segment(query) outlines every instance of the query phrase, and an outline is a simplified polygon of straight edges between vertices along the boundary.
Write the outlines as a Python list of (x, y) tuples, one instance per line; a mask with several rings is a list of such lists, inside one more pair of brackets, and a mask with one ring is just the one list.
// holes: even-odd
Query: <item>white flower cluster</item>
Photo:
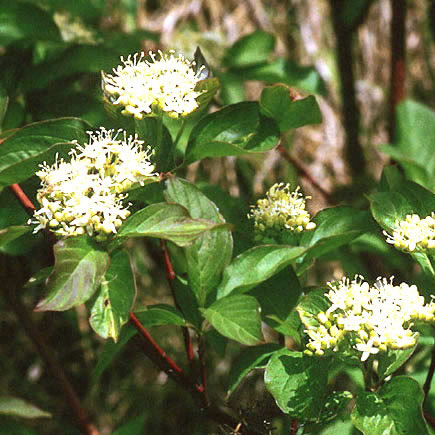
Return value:
[(142, 149), (143, 142), (132, 136), (127, 137), (126, 132), (101, 129), (95, 133), (89, 132), (89, 143), (83, 146), (79, 145), (70, 152), (71, 160), (67, 162), (57, 157), (54, 165), (50, 166), (44, 163), (36, 174), (41, 180), (42, 187), (37, 191), (37, 200), (42, 207), (34, 213), (34, 219), (28, 222), (36, 224), (34, 233), (48, 226), (58, 236), (72, 236), (84, 234), (95, 235), (101, 240), (106, 238), (108, 234), (117, 232), (117, 230), (130, 213), (123, 203), (127, 195), (125, 192), (136, 183), (143, 184), (147, 178), (156, 177), (155, 168), (149, 159), (152, 153), (150, 148)]
[(398, 249), (410, 252), (423, 252), (435, 249), (435, 215), (434, 213), (422, 219), (419, 215), (415, 214), (410, 215), (406, 215), (405, 220), (396, 220), (392, 236), (385, 231), (383, 232), (387, 237), (387, 243), (393, 244)]
[(392, 280), (378, 278), (375, 284), (371, 286), (360, 276), (356, 276), (351, 282), (347, 277), (338, 282), (328, 283), (330, 290), (326, 295), (331, 302), (329, 309), (325, 312), (319, 312), (316, 318), (320, 326), (311, 326), (305, 331), (310, 338), (307, 348), (307, 353), (322, 355), (328, 350), (337, 351), (342, 340), (349, 338), (355, 350), (361, 352), (361, 361), (365, 361), (371, 355), (389, 349), (405, 349), (416, 345), (415, 333), (410, 329), (415, 321), (434, 322), (435, 304), (431, 302), (425, 305), (424, 297), (420, 295), (416, 286), (403, 283), (397, 286), (393, 285)]
[(139, 120), (152, 112), (154, 107), (157, 107), (165, 112), (171, 117), (176, 118), (187, 115), (194, 111), (198, 106), (197, 98), (202, 92), (195, 91), (195, 87), (200, 80), (202, 68), (195, 72), (194, 65), (181, 55), (174, 56), (174, 50), (166, 54), (158, 51), (159, 59), (154, 52), (149, 52), (151, 61), (145, 59), (145, 53), (136, 53), (125, 60), (121, 57), (122, 64), (113, 70), (113, 74), (103, 74), (103, 90), (107, 98), (115, 105), (123, 106), (122, 115), (132, 116)]
[(292, 192), (289, 184), (280, 183), (276, 183), (268, 191), (265, 198), (257, 201), (257, 205), (253, 206), (248, 218), (254, 218), (254, 224), (256, 229), (263, 232), (269, 229), (279, 230), (277, 231), (286, 230), (293, 232), (300, 232), (314, 229), (316, 225), (311, 219), (310, 215), (305, 208), (306, 202), (310, 197), (305, 197), (299, 190), (299, 186)]

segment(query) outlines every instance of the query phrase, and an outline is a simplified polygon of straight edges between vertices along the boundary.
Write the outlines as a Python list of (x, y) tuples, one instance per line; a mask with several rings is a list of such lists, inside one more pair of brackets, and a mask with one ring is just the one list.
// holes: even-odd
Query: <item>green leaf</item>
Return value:
[(291, 93), (291, 89), (287, 86), (283, 84), (279, 84), (265, 87), (262, 92), (259, 103), (261, 112), (266, 116), (275, 120), (279, 127), (281, 132), (312, 124), (318, 124), (322, 122), (322, 116), (320, 109), (314, 96), (309, 96), (302, 99), (293, 100)]
[(37, 40), (60, 40), (60, 34), (58, 29), (50, 15), (45, 11), (35, 5), (17, 0), (13, 1), (7, 0), (0, 0), (0, 46), (6, 46), (13, 42), (21, 40), (25, 40), (33, 42)]
[(305, 248), (282, 245), (260, 245), (252, 248), (244, 252), (234, 259), (231, 264), (226, 267), (221, 284), (219, 285), (217, 297), (222, 298), (237, 290), (237, 293), (245, 292), (271, 277), (278, 272), (292, 263), (305, 252)]
[(404, 180), (393, 189), (387, 192), (379, 192), (374, 194), (369, 197), (371, 209), (373, 216), (380, 226), (390, 232), (394, 229), (396, 220), (404, 220), (407, 214), (417, 213), (421, 217), (425, 217), (435, 210), (435, 194), (416, 183), (406, 180)]
[[(221, 275), (223, 270), (231, 260), (233, 245), (233, 239), (230, 232), (224, 230), (206, 232), (195, 240), (191, 246), (185, 248), (188, 278), (189, 284), (196, 296), (200, 305), (205, 305), (208, 294), (215, 290), (221, 279)], [(182, 179), (171, 177), (166, 182), (167, 190), (165, 193), (168, 200), (178, 203), (185, 207), (189, 212), (193, 219), (206, 219), (217, 224), (226, 223), (215, 204), (210, 200), (195, 186)]]
[[(423, 182), (423, 178), (426, 178), (425, 186), (431, 189), (435, 189), (434, 173), (435, 175), (435, 155), (433, 152), (433, 144), (435, 141), (435, 112), (428, 107), (416, 102), (410, 100), (406, 100), (397, 106), (396, 117), (395, 146), (402, 154), (394, 156), (401, 165), (404, 170), (407, 177), (415, 181)], [(424, 171), (428, 173), (428, 177), (420, 176)], [(409, 161), (414, 164), (408, 164)]]
[(414, 333), (413, 336), (415, 339), (416, 345), (408, 349), (399, 349), (397, 350), (389, 349), (385, 352), (380, 352), (377, 356), (378, 363), (377, 372), (379, 379), (382, 380), (391, 375), (399, 369), (411, 356), (415, 350), (417, 346), (419, 335), (418, 333)]
[(0, 396), (0, 415), (6, 415), (18, 417), (23, 418), (48, 418), (52, 416), (51, 413), (44, 411), (32, 404), (28, 402), (18, 398), (10, 396)]
[(146, 415), (147, 414), (143, 413), (136, 417), (131, 419), (113, 432), (113, 435), (144, 435)]
[(411, 434), (428, 435), (429, 433), (423, 417), (422, 406), (424, 395), (420, 386), (414, 379), (404, 376), (397, 376), (387, 383), (377, 392), (361, 392), (357, 397), (355, 406), (352, 412), (352, 420), (355, 426), (365, 435), (407, 435)]
[(346, 408), (353, 396), (349, 391), (333, 391), (328, 397), (322, 410), (318, 418), (318, 422), (323, 423), (332, 420)]
[(243, 102), (224, 107), (219, 111), (210, 114), (201, 119), (192, 131), (186, 151), (185, 165), (207, 157), (235, 156), (252, 153), (264, 152), (274, 148), (279, 142), (279, 129), (274, 121), (261, 115), (257, 102)]
[(142, 237), (155, 237), (171, 241), (182, 247), (189, 245), (202, 234), (207, 231), (228, 226), (222, 222), (218, 223), (203, 219), (194, 219), (190, 218), (188, 210), (184, 207), (178, 204), (162, 203), (157, 203), (149, 206), (137, 212), (128, 218), (120, 228), (115, 240), (119, 238)]
[(0, 230), (0, 249), (17, 238), (31, 231), (32, 228), (29, 226), (20, 225), (16, 226), (11, 226)]
[(317, 94), (326, 95), (327, 92), (326, 85), (317, 71), (313, 66), (301, 66), (290, 60), (282, 58), (278, 58), (269, 63), (236, 70), (236, 71), (242, 81), (251, 80), (255, 80), (262, 81), (268, 84), (284, 83), (289, 86), (299, 88), (309, 93), (313, 93)]
[(50, 276), (47, 283), (48, 291), (48, 296), (37, 304), (35, 311), (64, 311), (81, 304), (87, 301), (95, 292), (98, 288), (109, 265), (109, 257), (107, 252), (100, 250), (91, 239), (85, 236), (71, 237), (56, 243), (54, 247), (55, 264), (53, 272)]
[[(186, 323), (181, 313), (173, 307), (165, 304), (160, 304), (149, 306), (143, 311), (134, 313), (138, 319), (145, 328), (167, 325), (186, 326)], [(129, 324), (121, 330), (117, 342), (109, 340), (105, 342), (95, 367), (92, 373), (92, 385), (96, 382), (128, 342), (137, 332), (135, 328)]]
[(283, 349), (274, 353), (268, 363), (266, 369), (264, 378), (266, 387), (275, 399), (278, 406), (284, 413), (288, 414), (293, 418), (297, 418), (303, 421), (312, 420), (317, 420), (323, 408), (326, 397), (327, 374), (328, 360), (323, 358), (310, 357), (300, 352), (291, 351), (287, 349)]
[(299, 281), (292, 267), (287, 267), (280, 272), (254, 288), (250, 290), (249, 295), (254, 296), (260, 304), (262, 319), (271, 327), (282, 334), (293, 337), (297, 342), (299, 339), (299, 331), (300, 321), (297, 314), (294, 310), (302, 291)]
[(128, 255), (125, 251), (117, 251), (110, 259), (110, 265), (101, 283), (101, 290), (91, 310), (90, 324), (94, 331), (102, 337), (106, 339), (110, 337), (116, 342), (118, 339), (122, 326), (128, 322), (130, 311), (136, 295), (136, 288), (134, 276), (130, 263)]
[(30, 124), (8, 137), (0, 146), (0, 187), (22, 182), (34, 175), (39, 170), (39, 166), (44, 160), (49, 164), (53, 162), (57, 153), (61, 155), (66, 156), (69, 150), (73, 147), (72, 140), (76, 140), (80, 143), (87, 143), (88, 137), (85, 133), (89, 126), (82, 120), (75, 118), (62, 118), (60, 119), (44, 121)]
[(254, 345), (263, 340), (261, 329), (261, 320), (258, 303), (255, 298), (245, 295), (235, 295), (223, 298), (215, 302), (209, 307), (203, 311), (203, 315), (216, 330), (222, 335), (246, 345)]
[[(220, 87), (219, 79), (211, 77), (213, 78), (208, 78), (200, 81), (196, 84), (195, 89), (196, 92), (202, 92), (196, 100), (200, 107), (196, 110), (204, 110), (209, 104), (212, 100), (216, 94)], [(193, 112), (194, 113), (197, 111)]]
[(229, 67), (243, 67), (261, 64), (267, 61), (273, 52), (275, 47), (275, 38), (273, 35), (260, 30), (256, 31), (243, 37), (234, 43), (227, 51), (224, 61), (225, 65)]
[(271, 343), (266, 343), (268, 344), (250, 347), (242, 350), (241, 354), (233, 361), (228, 378), (227, 399), (234, 391), (242, 381), (245, 376), (253, 369), (264, 368), (267, 364), (272, 354), (280, 348), (279, 344)]
[(160, 326), (165, 325), (186, 326), (186, 322), (182, 315), (178, 310), (171, 306), (166, 304), (157, 304), (149, 306), (143, 311), (139, 311), (135, 313), (136, 316), (139, 320), (145, 327)]
[(306, 254), (297, 266), (297, 274), (300, 275), (310, 266), (312, 260), (334, 250), (338, 247), (347, 244), (358, 237), (365, 233), (375, 231), (378, 227), (371, 217), (369, 212), (356, 209), (346, 206), (340, 206), (323, 210), (316, 215), (313, 220), (316, 224), (315, 230), (304, 232), (300, 244), (304, 246), (308, 247)]
[(296, 309), (298, 313), (303, 324), (307, 327), (318, 327), (320, 324), (316, 317), (319, 312), (325, 312), (331, 305), (330, 301), (324, 293), (328, 291), (325, 289), (315, 289), (311, 291), (301, 299)]

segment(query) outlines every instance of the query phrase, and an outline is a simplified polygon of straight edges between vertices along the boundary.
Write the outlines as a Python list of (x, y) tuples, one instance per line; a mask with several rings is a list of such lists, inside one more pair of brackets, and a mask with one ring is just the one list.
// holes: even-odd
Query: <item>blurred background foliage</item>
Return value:
[[(321, 108), (324, 123), (292, 131), (282, 138), (282, 144), (292, 157), (290, 164), (277, 149), (258, 156), (221, 158), (193, 163), (181, 175), (196, 183), (218, 206), (228, 222), (241, 223), (254, 200), (276, 181), (299, 183), (313, 198), (309, 205), (313, 214), (333, 202), (346, 201), (357, 206), (367, 206), (363, 194), (371, 190), (390, 154), (399, 160), (407, 157), (407, 129), (413, 125), (407, 113), (421, 110), (431, 123), (432, 113), (414, 102), (402, 109), (400, 147), (383, 146), (389, 143), (390, 41), (391, 5), (389, 0), (328, 1), (324, 0), (184, 0), (176, 2), (159, 0), (0, 0), (0, 124), (3, 137), (31, 122), (67, 116), (83, 118), (92, 127), (116, 128), (102, 103), (101, 70), (108, 72), (119, 64), (119, 58), (143, 50), (174, 49), (191, 58), (198, 45), (221, 83), (221, 89), (211, 108), (246, 100), (257, 100), (265, 84), (283, 82), (294, 88), (295, 95), (314, 94)], [(86, 306), (62, 314), (49, 312), (33, 316), (35, 321), (73, 382), (102, 434), (180, 434), (229, 433), (227, 429), (205, 420), (190, 397), (148, 361), (131, 341), (96, 382), (91, 381), (103, 344), (88, 327)], [(49, 411), (55, 418), (23, 422), (12, 417), (0, 417), (0, 435), (76, 434), (68, 407), (59, 398), (59, 391), (4, 299), (0, 299), (0, 391), (23, 398)], [(406, 95), (433, 109), (435, 81), (435, 2), (431, 0), (407, 1), (406, 42)], [(358, 271), (373, 279), (387, 271), (398, 275), (411, 264), (405, 256), (367, 236), (323, 259), (307, 284), (313, 284)], [(159, 249), (152, 241), (132, 241), (130, 246), (139, 288), (137, 304), (171, 303)], [(245, 418), (273, 421), (277, 433), (288, 433), (289, 421), (274, 419), (279, 414), (270, 395), (264, 389), (261, 373), (253, 373), (231, 397), (229, 404)], [(229, 370), (241, 348), (210, 331), (208, 360), (210, 397), (223, 401)], [(0, 228), (25, 222), (28, 216), (7, 189), (0, 192)], [(172, 326), (152, 329), (156, 339), (177, 361), (184, 361), (182, 336)], [(19, 257), (31, 253), (38, 239), (24, 236), (13, 245), (0, 247), (3, 253)], [(340, 65), (344, 42), (350, 47), (351, 93), (340, 94), (346, 73)], [(30, 287), (21, 293), (26, 306), (33, 307), (41, 295), (39, 287)], [(349, 155), (349, 116), (356, 115), (356, 145)], [(328, 200), (305, 177), (297, 178), (301, 167), (332, 196)], [(339, 422), (322, 434), (348, 433), (348, 422)], [(31, 271), (46, 266), (43, 252), (32, 256)], [(36, 177), (22, 184), (25, 191), (35, 192)], [(415, 164), (409, 161), (405, 171), (421, 174)], [(434, 182), (423, 174), (419, 181), (426, 185)], [(348, 383), (345, 373), (335, 382)], [(234, 238), (243, 245), (243, 233)]]

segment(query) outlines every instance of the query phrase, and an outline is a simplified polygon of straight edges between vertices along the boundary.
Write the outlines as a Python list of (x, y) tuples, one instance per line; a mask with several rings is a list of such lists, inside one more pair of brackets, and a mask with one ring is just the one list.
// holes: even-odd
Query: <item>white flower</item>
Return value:
[(71, 159), (68, 163), (56, 156), (56, 162), (50, 167), (45, 162), (37, 173), (41, 181), (42, 188), (37, 191), (37, 199), (41, 206), (29, 223), (37, 224), (33, 232), (48, 227), (59, 236), (72, 236), (84, 234), (95, 235), (102, 240), (110, 233), (115, 233), (130, 213), (123, 201), (127, 196), (125, 192), (135, 184), (142, 184), (148, 179), (157, 180), (157, 175), (149, 159), (152, 153), (149, 147), (143, 150), (143, 142), (132, 136), (127, 137), (126, 132), (119, 138), (121, 131), (116, 132), (102, 128), (96, 132), (89, 132), (89, 144), (79, 145), (70, 152)]
[(255, 227), (258, 231), (266, 231), (267, 229), (286, 230), (293, 232), (301, 232), (305, 230), (313, 230), (317, 225), (311, 221), (310, 215), (305, 208), (306, 199), (311, 197), (305, 197), (299, 190), (299, 186), (292, 192), (289, 184), (280, 183), (276, 183), (268, 191), (265, 198), (257, 201), (257, 205), (253, 206), (248, 218), (253, 218)]
[(354, 343), (354, 349), (361, 353), (361, 361), (365, 361), (373, 354), (390, 349), (406, 349), (416, 345), (416, 335), (411, 329), (415, 320), (434, 322), (435, 304), (431, 302), (425, 305), (424, 297), (420, 295), (416, 286), (403, 283), (399, 285), (393, 285), (393, 278), (378, 278), (374, 285), (370, 286), (362, 276), (357, 276), (351, 281), (347, 277), (338, 282), (328, 283), (329, 291), (326, 295), (332, 304), (325, 313), (321, 312), (316, 315), (317, 319), (323, 320), (319, 326), (310, 326), (306, 331), (310, 338), (307, 348), (319, 355), (327, 349), (337, 351), (339, 342), (348, 335)]
[(201, 68), (196, 72), (194, 68), (195, 64), (190, 62), (180, 54), (176, 57), (173, 50), (167, 54), (159, 51), (157, 56), (154, 52), (149, 52), (150, 60), (145, 59), (145, 53), (136, 53), (125, 60), (121, 57), (122, 64), (113, 70), (113, 74), (103, 74), (102, 88), (106, 96), (112, 104), (124, 107), (121, 113), (127, 116), (132, 116), (139, 120), (152, 112), (155, 106), (172, 117), (186, 116), (198, 108), (197, 98), (203, 93), (195, 90), (197, 84), (201, 79)]
[(406, 215), (405, 219), (400, 221), (396, 220), (392, 235), (384, 231), (387, 238), (387, 243), (393, 244), (398, 249), (410, 252), (422, 252), (435, 249), (435, 214), (433, 213), (429, 216), (422, 218), (416, 214)]

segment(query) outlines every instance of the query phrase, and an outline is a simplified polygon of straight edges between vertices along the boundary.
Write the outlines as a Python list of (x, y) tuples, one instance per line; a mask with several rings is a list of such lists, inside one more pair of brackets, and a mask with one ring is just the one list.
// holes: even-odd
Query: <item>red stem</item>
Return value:
[(169, 376), (181, 384), (199, 398), (203, 407), (206, 408), (210, 405), (205, 395), (203, 387), (190, 381), (182, 368), (178, 366), (176, 362), (158, 345), (144, 326), (140, 322), (135, 315), (131, 311), (130, 316), (130, 321), (132, 324), (140, 334), (144, 340), (144, 350), (147, 356), (162, 370)]
[[(161, 239), (160, 244), (162, 250), (167, 279), (169, 284), (174, 301), (177, 308), (182, 312), (182, 310), (177, 300), (174, 289), (172, 284), (176, 277), (175, 271), (174, 271), (167, 246), (165, 241)], [(194, 368), (193, 365), (195, 356), (194, 353), (192, 339), (189, 333), (188, 329), (183, 327), (182, 329), (184, 342), (187, 356), (192, 369)]]
[(298, 426), (298, 421), (297, 419), (293, 419), (291, 424), (291, 428), (290, 435), (296, 435), (298, 430), (299, 424)]
[(24, 192), (19, 185), (20, 184), (14, 184), (9, 186), (9, 188), (23, 206), (26, 211), (29, 215), (29, 216), (33, 216), (35, 209), (35, 207), (28, 197)]
[(406, 12), (406, 0), (391, 0), (392, 17), (391, 26), (391, 66), (390, 89), (389, 114), (389, 139), (392, 144), (395, 138), (395, 114), (397, 105), (405, 98), (405, 64), (406, 42), (405, 32)]

